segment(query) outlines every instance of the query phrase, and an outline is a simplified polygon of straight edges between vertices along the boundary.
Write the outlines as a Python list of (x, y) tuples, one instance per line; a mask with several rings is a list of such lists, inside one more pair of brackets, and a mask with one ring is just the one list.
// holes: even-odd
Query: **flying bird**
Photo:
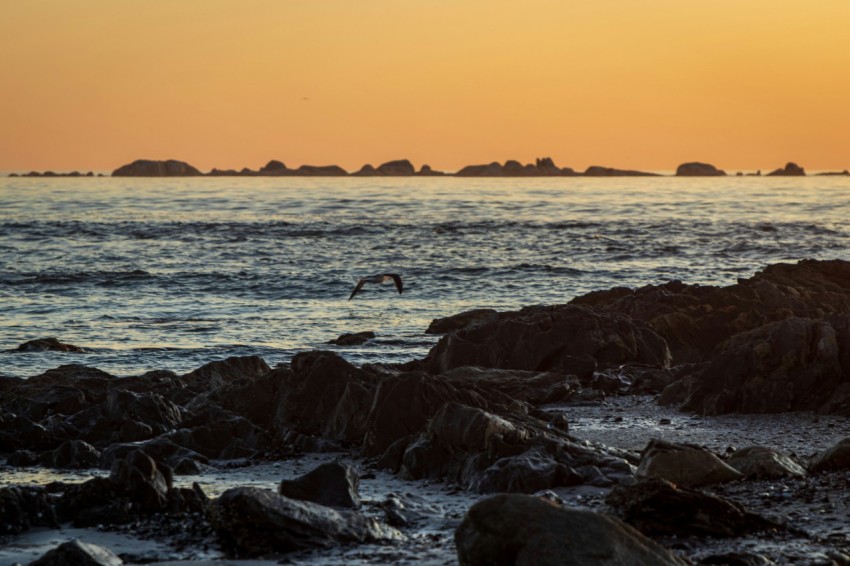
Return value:
[(350, 300), (361, 290), (365, 283), (373, 283), (380, 284), (393, 281), (400, 295), (403, 290), (403, 283), (400, 275), (393, 273), (388, 273), (384, 274), (381, 274), (364, 277), (359, 279), (348, 300)]

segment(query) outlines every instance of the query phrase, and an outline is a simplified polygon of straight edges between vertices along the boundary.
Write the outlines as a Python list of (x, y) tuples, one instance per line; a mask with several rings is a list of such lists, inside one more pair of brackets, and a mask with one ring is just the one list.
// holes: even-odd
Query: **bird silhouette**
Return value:
[(384, 274), (380, 274), (368, 276), (360, 278), (353, 290), (348, 300), (351, 300), (363, 287), (367, 283), (372, 283), (381, 284), (393, 281), (400, 295), (403, 290), (403, 283), (399, 274), (391, 273), (386, 273)]

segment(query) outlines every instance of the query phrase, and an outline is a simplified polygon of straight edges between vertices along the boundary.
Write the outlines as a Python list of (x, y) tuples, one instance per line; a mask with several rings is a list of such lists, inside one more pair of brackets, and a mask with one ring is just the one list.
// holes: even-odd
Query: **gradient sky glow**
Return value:
[(670, 171), (683, 161), (705, 160), (729, 171), (776, 168), (792, 159), (810, 170), (850, 168), (850, 0), (529, 0), (524, 2), (491, 0), (0, 0), (0, 170), (109, 170), (137, 158), (186, 160), (201, 169), (259, 167), (273, 157), (290, 165), (336, 163), (350, 170), (402, 157), (446, 171), (471, 163), (552, 156), (558, 165), (582, 169), (593, 164)]

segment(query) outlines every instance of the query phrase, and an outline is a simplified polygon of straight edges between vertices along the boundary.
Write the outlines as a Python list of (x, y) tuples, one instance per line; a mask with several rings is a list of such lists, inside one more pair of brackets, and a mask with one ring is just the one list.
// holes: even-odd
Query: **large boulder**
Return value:
[(410, 479), (429, 479), (449, 482), (477, 492), (535, 492), (540, 490), (585, 483), (600, 486), (609, 486), (633, 475), (634, 469), (624, 453), (606, 447), (580, 444), (567, 434), (566, 427), (557, 422), (550, 422), (494, 404), (500, 414), (454, 402), (447, 402), (438, 410), (422, 433), (409, 440), (404, 447), (391, 446), (381, 461), (388, 465), (396, 447), (402, 450), (398, 467), (402, 477)]
[(808, 471), (812, 473), (818, 473), (827, 471), (850, 470), (850, 437), (843, 439), (833, 446), (825, 450), (818, 452), (811, 460), (808, 465)]
[(180, 428), (169, 433), (165, 437), (176, 444), (213, 459), (229, 459), (251, 457), (268, 448), (269, 440), (266, 431), (244, 417), (234, 415), (217, 407), (212, 407), (180, 423)]
[(206, 389), (214, 389), (225, 385), (231, 382), (243, 379), (256, 379), (268, 373), (272, 370), (260, 356), (235, 356), (218, 361), (208, 363), (181, 377), (180, 380), (183, 385), (193, 390)]
[(276, 370), (280, 378), (279, 396), (273, 423), (274, 432), (284, 440), (295, 442), (300, 437), (319, 437), (327, 440), (344, 443), (358, 443), (362, 441), (366, 431), (367, 421), (375, 390), (380, 378), (354, 366), (335, 353), (323, 351), (312, 351), (297, 354), (291, 361), (291, 370)]
[(56, 337), (47, 337), (28, 341), (18, 346), (14, 351), (25, 352), (57, 351), (62, 352), (85, 352), (84, 348), (70, 344), (60, 342)]
[(720, 460), (716, 455), (701, 447), (685, 444), (676, 444), (657, 439), (651, 439), (642, 452), (636, 475), (641, 478), (660, 478), (678, 484), (692, 487), (709, 485), (742, 479), (745, 475)]
[(590, 293), (574, 299), (570, 304), (580, 304), (613, 311), (647, 323), (667, 341), (675, 364), (706, 361), (712, 357), (718, 345), (737, 333), (752, 330), (770, 322), (782, 320), (790, 316), (819, 319), (830, 313), (850, 313), (850, 262), (839, 260), (803, 260), (796, 264), (773, 264), (748, 279), (739, 279), (736, 284), (724, 287), (688, 285), (675, 281), (660, 285), (651, 285), (636, 289), (618, 288)]
[(778, 479), (786, 477), (803, 477), (806, 473), (805, 469), (790, 457), (771, 448), (759, 446), (748, 446), (735, 451), (726, 459), (726, 463), (740, 472), (748, 478), (757, 479)]
[(726, 172), (717, 168), (713, 165), (699, 162), (689, 162), (678, 165), (676, 172), (676, 176), (725, 176)]
[(145, 177), (188, 176), (198, 176), (203, 174), (199, 170), (185, 162), (174, 160), (157, 161), (155, 160), (137, 160), (129, 164), (121, 166), (112, 172), (112, 176), (117, 177), (122, 176)]
[(433, 319), (426, 331), (427, 334), (444, 334), (495, 321), (499, 318), (499, 312), (493, 309), (475, 309), (457, 314), (437, 319)]
[(777, 530), (781, 528), (777, 523), (746, 510), (743, 506), (714, 495), (707, 494), (697, 490), (679, 486), (660, 478), (643, 479), (632, 485), (617, 485), (608, 496), (606, 502), (617, 510), (623, 520), (648, 536), (711, 537), (738, 537), (752, 532)]
[(382, 381), (374, 396), (374, 401), (368, 414), (363, 450), (365, 456), (379, 456), (394, 443), (405, 438), (410, 438), (423, 430), (429, 421), (443, 405), (450, 401), (458, 402), (477, 407), (486, 406), (488, 402), (476, 390), (460, 390), (449, 380), (441, 376), (434, 376), (419, 372), (413, 372), (390, 377)]
[(87, 442), (80, 440), (68, 440), (54, 450), (46, 454), (41, 460), (41, 464), (48, 467), (63, 469), (88, 469), (97, 467), (101, 456), (101, 452)]
[(841, 336), (832, 325), (825, 321), (792, 317), (779, 322), (770, 323), (751, 331), (734, 335), (721, 345), (713, 360), (701, 374), (696, 388), (681, 408), (707, 414), (719, 414), (732, 412), (753, 413), (774, 413), (798, 410), (815, 410), (831, 400), (836, 389), (850, 380), (841, 363), (841, 351), (850, 351), (850, 333)]
[(77, 539), (72, 539), (45, 553), (41, 558), (29, 563), (32, 566), (120, 566), (124, 564), (123, 560), (107, 548)]
[(462, 566), (475, 566), (489, 564), (528, 566), (540, 566), (570, 564), (650, 565), (672, 565), (685, 563), (669, 551), (617, 519), (598, 513), (561, 507), (546, 500), (532, 496), (504, 494), (491, 497), (477, 503), (471, 507), (455, 533), (458, 560)]
[(109, 481), (116, 486), (120, 491), (129, 496), (133, 503), (143, 511), (150, 512), (156, 512), (164, 509), (168, 499), (168, 492), (172, 488), (173, 474), (169, 467), (157, 463), (142, 451), (136, 450), (127, 455), (125, 459), (114, 460), (110, 472)]
[(576, 375), (580, 378), (588, 378), (597, 370), (634, 362), (662, 367), (669, 365), (670, 353), (664, 340), (646, 325), (618, 314), (575, 305), (525, 307), (520, 311), (500, 313), (497, 320), (460, 330), (443, 337), (429, 353), (426, 363), (432, 373), (441, 373), (460, 366), (480, 366), (493, 368), (556, 372)]
[(324, 548), (347, 543), (386, 542), (399, 539), (402, 535), (392, 528), (365, 517), (358, 512), (337, 510), (310, 502), (291, 499), (260, 488), (240, 487), (227, 490), (211, 504), (210, 519), (226, 551), (232, 556), (260, 558), (276, 554), (316, 548)]
[(59, 522), (51, 504), (49, 496), (42, 487), (9, 486), (0, 488), (0, 535), (14, 535), (28, 530), (33, 527), (44, 527), (59, 528)]
[(337, 462), (333, 462), (321, 465), (304, 475), (291, 480), (282, 480), (279, 486), (278, 493), (285, 497), (307, 501), (330, 507), (341, 508), (360, 508), (360, 499), (358, 491), (359, 483), (359, 475), (353, 467)]

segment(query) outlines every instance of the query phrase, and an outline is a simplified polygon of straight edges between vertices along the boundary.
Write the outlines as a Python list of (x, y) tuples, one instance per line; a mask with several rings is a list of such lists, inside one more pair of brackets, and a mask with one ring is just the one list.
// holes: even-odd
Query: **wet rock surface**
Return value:
[(612, 517), (590, 511), (570, 509), (533, 496), (513, 495), (497, 495), (479, 502), (470, 509), (455, 534), (459, 562), (463, 565), (494, 564), (539, 565), (572, 564), (632, 564), (663, 565), (686, 564), (671, 552)]
[(109, 549), (97, 545), (77, 540), (73, 540), (62, 544), (47, 553), (39, 559), (29, 564), (33, 566), (119, 566), (125, 563)]
[[(421, 558), (474, 563), (501, 541), (478, 547), (473, 527), (458, 528), (472, 502), (495, 492), (544, 496), (550, 503), (533, 503), (537, 519), (567, 510), (591, 511), (600, 556), (628, 549), (662, 560), (839, 563), (850, 538), (846, 524), (850, 423), (850, 263), (835, 261), (805, 261), (795, 265), (778, 264), (726, 288), (678, 284), (594, 292), (567, 305), (525, 308), (515, 312), (473, 311), (434, 322), (444, 336), (425, 359), (398, 365), (353, 365), (333, 351), (303, 351), (275, 369), (256, 356), (219, 360), (182, 376), (165, 370), (122, 378), (79, 364), (67, 364), (28, 379), (0, 379), (0, 453), (5, 461), (0, 494), (2, 537), (26, 537), (40, 529), (71, 528), (143, 536), (171, 547), (152, 557), (117, 552), (125, 561), (155, 562), (166, 557), (192, 558), (189, 548), (205, 548), (210, 556), (288, 557), (295, 561), (412, 563)], [(540, 546), (504, 551), (532, 563), (564, 551), (545, 533)], [(635, 539), (630, 529), (598, 514), (615, 514), (644, 532)], [(257, 481), (251, 469), (285, 469)], [(33, 487), (17, 478), (54, 477)], [(453, 543), (454, 530), (464, 533), (462, 550)]]
[(367, 518), (356, 512), (337, 511), (329, 507), (306, 501), (294, 500), (267, 490), (246, 487), (228, 490), (217, 499), (211, 508), (211, 522), (227, 551), (236, 556), (261, 557), (318, 547), (326, 547), (349, 542), (365, 542), (392, 541), (403, 536), (394, 529)]

